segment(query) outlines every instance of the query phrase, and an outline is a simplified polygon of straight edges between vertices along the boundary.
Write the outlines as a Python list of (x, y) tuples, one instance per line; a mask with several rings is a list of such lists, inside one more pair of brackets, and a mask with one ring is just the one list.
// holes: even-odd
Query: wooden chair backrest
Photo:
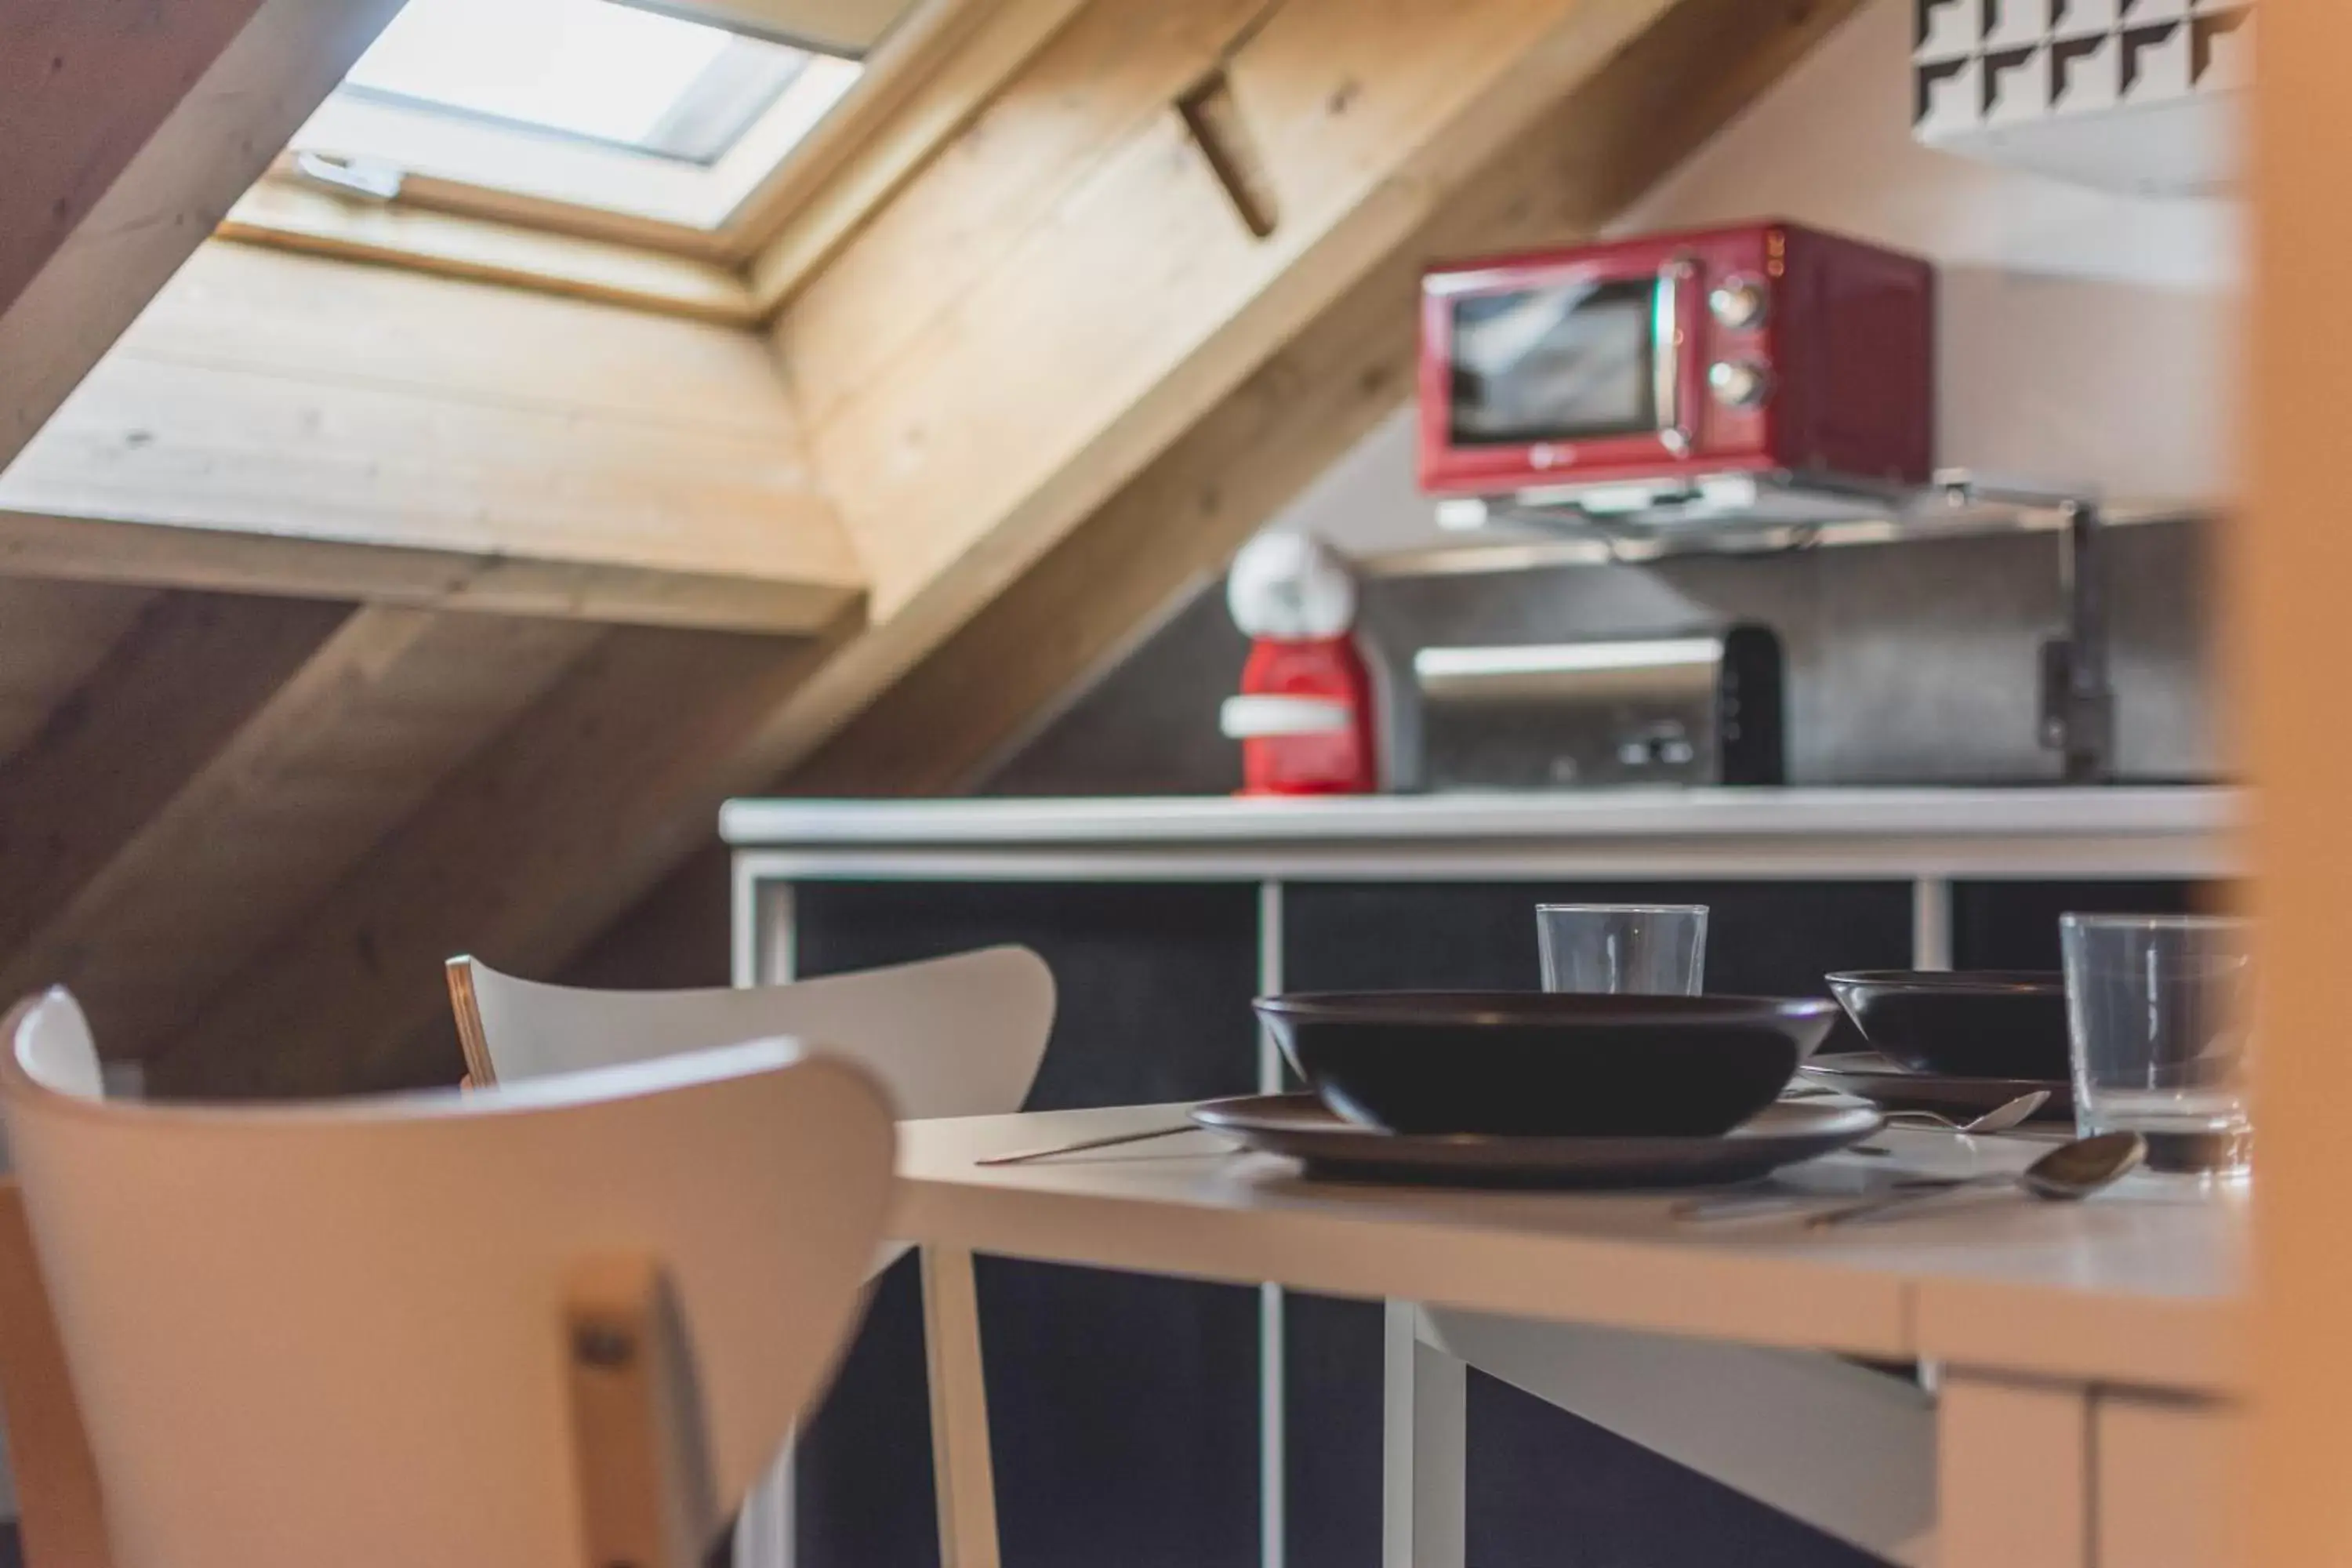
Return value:
[(508, 976), (470, 957), (448, 961), (452, 1001), (473, 1084), (514, 1083), (547, 1074), (653, 1058), (765, 1036), (792, 1036), (818, 1041), (871, 1070), (886, 1086), (901, 1118), (1009, 1113), (1020, 1109), (1042, 1062), (1055, 1013), (1055, 981), (1042, 959), (1024, 946), (1003, 946), (933, 960), (771, 986), (667, 991), (609, 991), (554, 985)]
[(583, 1562), (595, 1521), (583, 1491), (573, 1328), (581, 1311), (635, 1310), (603, 1280), (637, 1280), (641, 1306), (676, 1322), (674, 1398), (620, 1397), (614, 1409), (666, 1407), (707, 1475), (705, 1524), (739, 1503), (818, 1390), (851, 1326), (885, 1217), (895, 1133), (882, 1091), (856, 1066), (772, 1040), (466, 1095), (446, 1091), (289, 1106), (219, 1107), (104, 1103), (42, 1074), (80, 1019), (69, 997), (54, 992), (26, 1011), (0, 1058), (0, 1099), (44, 1276), (105, 1492), (113, 1553), (128, 1568), (264, 1568), (314, 1564), (505, 1568)]

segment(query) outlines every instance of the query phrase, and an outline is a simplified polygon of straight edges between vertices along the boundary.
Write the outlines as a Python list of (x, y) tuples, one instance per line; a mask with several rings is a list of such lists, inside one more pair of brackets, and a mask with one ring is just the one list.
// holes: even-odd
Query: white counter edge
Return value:
[(829, 851), (879, 847), (984, 850), (1045, 847), (1122, 849), (1265, 846), (1530, 844), (1626, 839), (1685, 843), (1724, 838), (1820, 840), (1923, 839), (2180, 840), (2199, 842), (2218, 857), (2248, 812), (2247, 792), (2218, 786), (2125, 786), (2121, 787), (1704, 789), (1554, 795), (1444, 795), (1306, 799), (1110, 797), (841, 801), (743, 799), (728, 802), (720, 810), (720, 837), (733, 847)]

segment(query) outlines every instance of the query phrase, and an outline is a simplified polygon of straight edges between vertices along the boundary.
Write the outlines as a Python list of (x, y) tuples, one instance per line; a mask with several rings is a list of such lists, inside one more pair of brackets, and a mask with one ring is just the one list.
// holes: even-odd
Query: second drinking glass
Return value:
[(1696, 905), (1596, 905), (1545, 904), (1537, 908), (1543, 990), (1552, 992), (1696, 995), (1702, 991), (1708, 908)]
[(2084, 1135), (2131, 1130), (2147, 1138), (2148, 1168), (2212, 1177), (2242, 1176), (2250, 1167), (2252, 1140), (2248, 1101), (2252, 970), (2248, 927), (2242, 920), (2193, 916), (2110, 916), (2065, 914), (2061, 927), (2078, 1131)]

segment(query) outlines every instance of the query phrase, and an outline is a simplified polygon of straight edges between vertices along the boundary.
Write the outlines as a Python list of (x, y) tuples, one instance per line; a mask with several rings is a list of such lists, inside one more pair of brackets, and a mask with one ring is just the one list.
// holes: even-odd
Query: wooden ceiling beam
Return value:
[(1418, 276), (1427, 258), (1572, 240), (1591, 235), (1733, 117), (1855, 8), (1856, 0), (1688, 0), (1630, 46), (1618, 65), (1558, 105), (1509, 151), (1458, 190), (1429, 221), (1211, 413), (791, 774), (784, 787), (807, 795), (943, 793), (971, 786), (987, 766), (1159, 617), (1174, 595), (1222, 570), (1234, 548), (1413, 393)]
[(729, 223), (726, 234), (747, 245), (746, 277), (754, 308), (763, 317), (772, 314), (954, 137), (961, 133), (1022, 67), (1078, 12), (1086, 0), (932, 0), (897, 29), (871, 60), (856, 89)]
[(412, 607), (800, 634), (830, 625), (860, 600), (865, 573), (809, 472), (793, 412), (761, 340), (749, 332), (474, 283), (215, 243), (198, 254), (0, 479), (0, 574), (345, 599)]
[(40, 731), (51, 714), (87, 679), (155, 596), (142, 589), (26, 583), (0, 579), (0, 763), (12, 756)]
[(740, 742), (823, 657), (829, 641), (619, 627), (607, 632), (530, 710), (448, 776), (406, 821), (383, 839), (147, 1058), (150, 1085), (169, 1094), (265, 1095), (336, 1092), (451, 1081), (460, 1070), (440, 971), (447, 955), (470, 951), (520, 973), (551, 973), (710, 837), (719, 803), (764, 779)]
[(150, 604), (79, 689), (52, 713), (38, 732), (0, 769), (0, 953), (18, 949), (103, 867), (115, 849), (171, 801), (186, 778), (217, 752), (347, 619), (349, 606), (293, 600), (237, 600), (169, 593)]
[(166, 5), (107, 0), (20, 0), (0, 12), (0, 146), (8, 149), (7, 178), (0, 181), (0, 465), (3, 468), (275, 156), (398, 8), (400, 0), (174, 0)]
[[(153, 766), (146, 812), (111, 811), (104, 836), (85, 822), (62, 837), (86, 850), (74, 857), (71, 895), (48, 898), (37, 923), (14, 921), (0, 964), (0, 994), (18, 995), (57, 983), (75, 988), (110, 1056), (139, 1058), (167, 1037), (463, 762), (510, 721), (593, 646), (602, 630), (571, 622), (463, 616), (370, 605), (349, 615), (238, 721), (220, 727), (208, 755), (184, 745)], [(222, 674), (201, 644), (170, 641), (159, 647), (208, 684)], [(119, 702), (123, 682), (100, 679), (90, 700)], [(286, 615), (283, 604), (262, 600), (253, 611), (266, 621)], [(256, 602), (225, 605), (229, 632)], [(84, 757), (59, 783), (85, 778), (95, 759)]]
[[(1554, 102), (1601, 74), (1676, 0), (1201, 0), (1173, 7), (1102, 0), (1032, 64), (1037, 75), (1086, 35), (1095, 16), (1153, 26), (1118, 54), (1133, 94), (1104, 104), (1104, 124), (1067, 123), (1087, 140), (1070, 183), (1026, 223), (983, 229), (946, 257), (929, 250), (921, 271), (875, 267), (890, 240), (880, 218), (835, 263), (845, 294), (812, 289), (781, 319), (779, 342), (803, 405), (814, 464), (869, 572), (877, 623), (909, 621), (941, 636), (985, 603), (1410, 236), (1463, 181), (1525, 133)], [(1212, 68), (1223, 73), (1228, 124), (1245, 132), (1281, 222), (1265, 239), (1251, 234), (1173, 104)], [(920, 331), (875, 354), (866, 327), (820, 346), (809, 315), (844, 310), (878, 289), (881, 307)], [(912, 204), (933, 180), (957, 181), (945, 157), (901, 198)], [(1191, 26), (1158, 26), (1171, 12)]]

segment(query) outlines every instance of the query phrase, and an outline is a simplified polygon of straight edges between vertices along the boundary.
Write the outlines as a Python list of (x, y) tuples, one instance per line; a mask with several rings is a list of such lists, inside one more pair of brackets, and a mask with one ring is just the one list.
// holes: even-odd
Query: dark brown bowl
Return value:
[(1834, 995), (1872, 1046), (1895, 1062), (1915, 1071), (1969, 1077), (2063, 1080), (2069, 1074), (2068, 1032), (2063, 977), (2054, 972), (1952, 972), (1875, 971), (1833, 973), (1825, 977)]
[(1771, 1102), (1832, 1026), (1836, 1010), (1827, 1000), (1475, 992), (1308, 993), (1258, 999), (1255, 1006), (1297, 1071), (1332, 1110), (1360, 1123), (1405, 1134), (1476, 1133), (1539, 1136), (1716, 1136), (1727, 1131)]

